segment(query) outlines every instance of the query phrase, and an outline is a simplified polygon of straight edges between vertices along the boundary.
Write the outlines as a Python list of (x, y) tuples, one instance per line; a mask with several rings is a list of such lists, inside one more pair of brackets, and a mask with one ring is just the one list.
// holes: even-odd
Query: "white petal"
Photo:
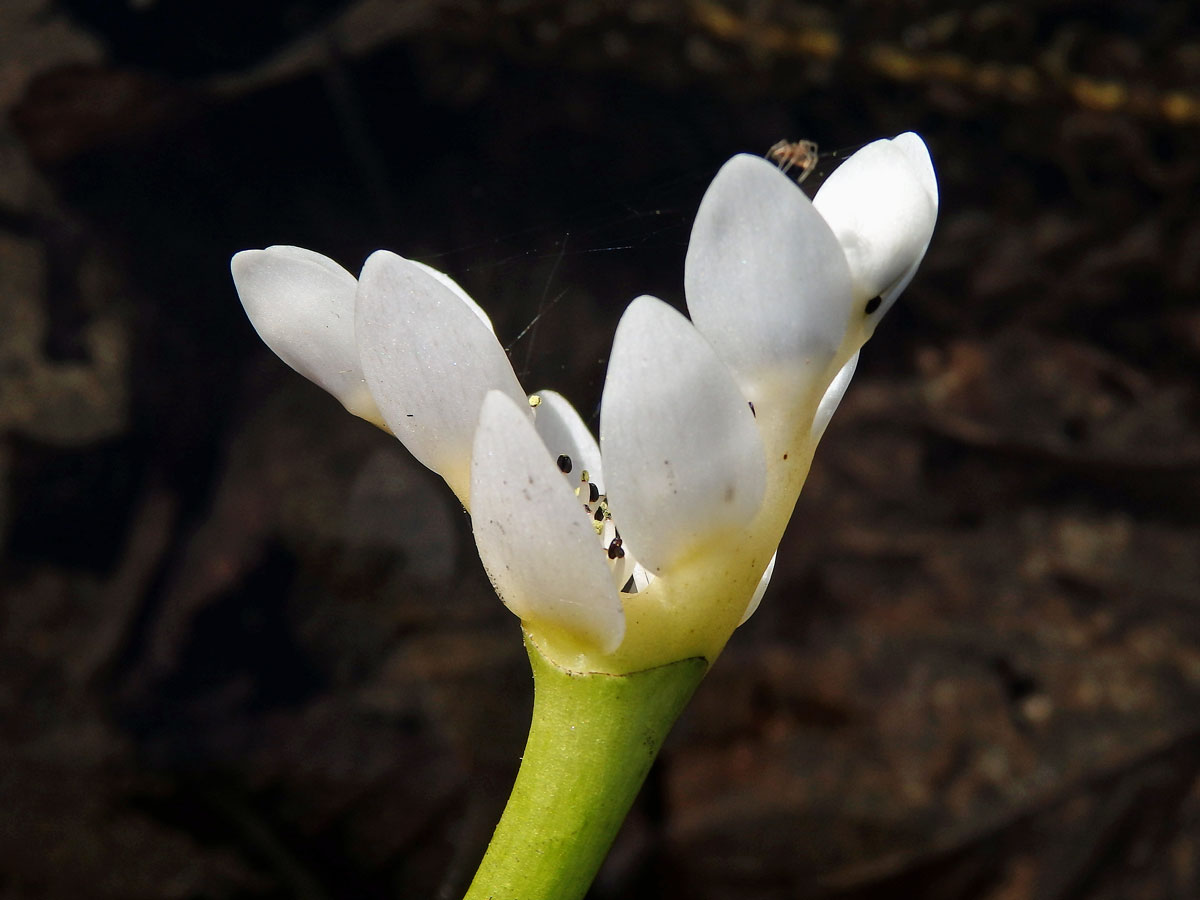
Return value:
[(548, 623), (565, 629), (584, 642), (604, 653), (613, 652), (623, 640), (625, 624), (621, 601), (591, 521), (538, 436), (524, 409), (506, 395), (492, 390), (483, 403), (471, 464), (472, 525), (481, 559), (501, 600), (527, 624)]
[(586, 470), (592, 483), (603, 493), (603, 484), (600, 449), (595, 438), (571, 403), (559, 393), (549, 390), (534, 392), (541, 400), (535, 411), (536, 430), (552, 456), (567, 455), (571, 461), (570, 482), (577, 484), (582, 472)]
[(364, 382), (355, 341), (354, 318), (356, 278), (331, 259), (311, 251), (291, 246), (274, 246), (261, 250), (240, 251), (231, 259), (231, 270), (236, 287), (247, 314), (262, 340), (288, 365), (335, 396), (350, 412), (381, 425), (383, 420)]
[[(939, 196), (936, 176), (928, 149), (923, 140), (914, 132), (906, 132), (893, 139), (892, 146), (906, 155), (913, 167), (915, 176), (926, 191), (933, 205), (935, 216), (939, 203)], [(920, 253), (897, 282), (882, 292), (879, 309), (869, 316), (868, 330), (872, 331), (880, 318), (887, 312), (911, 281), (920, 265), (932, 236), (932, 227), (930, 227), (929, 234)]]
[(648, 570), (660, 574), (674, 562), (720, 536), (747, 524), (760, 507), (765, 489), (766, 470), (762, 440), (748, 404), (712, 348), (685, 317), (661, 301), (644, 295), (631, 303), (618, 324), (602, 399), (601, 444), (605, 467), (606, 490), (615, 523), (635, 556)]
[(448, 275), (430, 266), (415, 260), (409, 260), (412, 264), (433, 277), (452, 291), (474, 312), (494, 335), (494, 326), (487, 314), (469, 295), (457, 282)]
[(842, 368), (834, 378), (819, 404), (812, 426), (810, 434), (814, 444), (820, 440), (849, 386), (858, 363), (860, 354), (856, 352)]
[(369, 388), (390, 429), (419, 461), (442, 476), (466, 506), (469, 500), (471, 446), (483, 399), (490, 389), (499, 389), (528, 410), (527, 402), (504, 351), (493, 334), (462, 296), (422, 266), (387, 251), (377, 251), (368, 258), (360, 276), (357, 304), (356, 332), (362, 366)]
[(771, 558), (740, 621), (739, 626), (745, 623), (754, 613), (758, 608), (769, 584), (775, 567), (777, 556), (777, 551)]
[(907, 133), (895, 139), (875, 141), (856, 152), (831, 174), (812, 201), (840, 240), (851, 269), (857, 302), (864, 303), (877, 296), (883, 299), (868, 317), (867, 332), (885, 314), (916, 270), (928, 246), (936, 219), (938, 203), (936, 178), (927, 149), (917, 134)]
[(762, 418), (760, 425), (770, 426), (797, 405), (811, 410), (815, 392), (823, 389), (828, 367), (845, 336), (853, 302), (849, 269), (837, 238), (797, 184), (760, 156), (738, 155), (722, 167), (703, 198), (692, 231), (685, 264), (685, 285), (688, 308), (697, 329), (710, 341)]
[(292, 259), (315, 264), (324, 268), (333, 276), (341, 278), (350, 273), (336, 261), (320, 253), (300, 247), (288, 245), (273, 245), (265, 250), (278, 259)]

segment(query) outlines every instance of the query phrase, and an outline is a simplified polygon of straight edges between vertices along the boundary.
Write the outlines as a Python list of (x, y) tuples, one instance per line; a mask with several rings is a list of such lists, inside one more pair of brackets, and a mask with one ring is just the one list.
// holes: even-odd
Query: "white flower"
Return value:
[(599, 446), (570, 403), (550, 390), (527, 399), (484, 313), (448, 276), (384, 250), (369, 257), (358, 279), (320, 255), (288, 246), (238, 253), (231, 265), (246, 311), (264, 341), (291, 366), (334, 394), (351, 412), (388, 427), (420, 461), (441, 475), (470, 512), (480, 556), (498, 593), (546, 656), (571, 669), (622, 672), (697, 655), (714, 658), (736, 626), (756, 609), (774, 565), (774, 554), (820, 438), (853, 373), (859, 348), (914, 274), (930, 240), (937, 210), (937, 184), (927, 150), (915, 133), (867, 145), (833, 172), (811, 203), (792, 181), (761, 157), (736, 156), (723, 166), (700, 204), (686, 258), (685, 285), (690, 320), (661, 301), (644, 295), (631, 302), (617, 329), (603, 393)]

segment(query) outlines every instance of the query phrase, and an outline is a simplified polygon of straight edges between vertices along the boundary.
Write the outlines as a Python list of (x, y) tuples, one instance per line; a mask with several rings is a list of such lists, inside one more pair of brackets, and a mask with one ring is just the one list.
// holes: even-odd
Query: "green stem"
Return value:
[(694, 658), (624, 675), (571, 673), (547, 661), (527, 637), (526, 641), (536, 685), (531, 729), (512, 794), (465, 900), (578, 900), (584, 896), (634, 800), (666, 736), (708, 668), (705, 659)]

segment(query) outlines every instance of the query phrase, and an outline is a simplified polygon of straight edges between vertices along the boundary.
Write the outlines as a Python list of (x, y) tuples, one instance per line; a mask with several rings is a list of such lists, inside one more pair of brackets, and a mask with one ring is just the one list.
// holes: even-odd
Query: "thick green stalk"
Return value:
[(624, 675), (570, 673), (545, 659), (531, 641), (526, 641), (535, 680), (534, 708), (530, 733), (512, 794), (465, 900), (580, 900), (588, 889), (670, 729), (708, 668), (705, 659), (694, 658)]

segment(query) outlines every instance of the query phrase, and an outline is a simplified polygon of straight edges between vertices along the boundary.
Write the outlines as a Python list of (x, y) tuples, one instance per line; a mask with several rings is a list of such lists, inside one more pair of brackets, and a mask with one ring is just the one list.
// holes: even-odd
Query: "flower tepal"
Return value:
[(443, 477), (465, 506), (469, 507), (470, 463), (473, 439), (483, 400), (489, 390), (498, 390), (525, 404), (525, 396), (508, 359), (486, 319), (476, 305), (453, 283), (423, 266), (384, 250), (370, 255), (363, 268), (357, 294), (355, 325), (359, 356), (366, 383), (391, 431), (399, 438), (418, 460)]
[(548, 452), (522, 408), (499, 391), (491, 391), (485, 399), (475, 436), (471, 476), (472, 524), (482, 562), (503, 602), (523, 620), (568, 630), (585, 646), (609, 654), (618, 648), (624, 636), (625, 624), (621, 602), (591, 519), (582, 511), (580, 500)]
[(484, 314), (451, 278), (384, 250), (370, 256), (358, 279), (317, 253), (277, 246), (235, 255), (232, 272), (249, 317), (270, 347), (294, 368), (336, 395), (350, 411), (389, 429), (426, 465), (441, 475), (470, 512), (481, 559), (498, 593), (548, 659), (577, 670), (627, 672), (690, 656), (715, 657), (732, 631), (758, 605), (774, 565), (775, 553), (819, 438), (848, 385), (862, 344), (911, 278), (929, 242), (937, 210), (937, 187), (927, 150), (915, 134), (865, 146), (830, 176), (812, 203), (789, 178), (760, 157), (737, 156), (721, 168), (700, 205), (686, 258), (685, 285), (690, 320), (654, 297), (631, 302), (618, 327), (603, 393), (599, 445), (570, 403), (552, 391), (539, 391), (536, 409), (530, 404)]

